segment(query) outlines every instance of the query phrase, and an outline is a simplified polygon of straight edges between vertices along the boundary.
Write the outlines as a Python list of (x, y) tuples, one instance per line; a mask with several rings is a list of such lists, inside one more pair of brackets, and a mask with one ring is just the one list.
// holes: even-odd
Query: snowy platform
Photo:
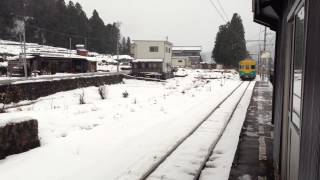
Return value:
[(274, 180), (273, 159), (272, 153), (273, 147), (272, 143), (273, 139), (273, 126), (271, 125), (272, 109), (272, 88), (268, 82), (259, 81), (256, 84), (247, 114), (240, 138), (240, 142), (238, 145), (237, 153), (234, 159), (233, 166), (230, 175), (229, 180), (237, 180), (241, 179), (246, 180)]

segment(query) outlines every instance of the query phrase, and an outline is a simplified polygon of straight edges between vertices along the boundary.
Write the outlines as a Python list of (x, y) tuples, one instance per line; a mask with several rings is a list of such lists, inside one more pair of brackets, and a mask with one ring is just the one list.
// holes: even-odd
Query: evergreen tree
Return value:
[(127, 37), (126, 47), (127, 51), (126, 54), (131, 55), (131, 41), (130, 37)]
[(101, 53), (106, 53), (115, 54), (117, 51), (117, 43), (119, 42), (120, 32), (119, 28), (117, 27), (115, 23), (106, 25), (100, 17), (97, 11), (95, 9), (89, 20), (81, 5), (81, 4), (70, 1), (66, 4), (64, 0), (0, 0), (0, 39), (15, 40), (19, 40), (15, 25), (18, 19), (22, 19), (23, 16), (29, 17), (26, 23), (26, 38), (27, 42), (32, 42), (42, 44), (69, 48), (69, 38), (72, 38), (72, 48), (76, 44), (83, 44), (87, 43), (89, 50)]
[(1, 0), (0, 3), (0, 37), (9, 38), (10, 36), (9, 29), (12, 29), (13, 27), (13, 17), (11, 13), (9, 8), (10, 6), (10, 1), (12, 4), (12, 1), (6, 0)]
[(241, 18), (236, 12), (233, 16), (232, 20), (226, 24), (219, 27), (219, 30), (216, 37), (215, 46), (212, 53), (212, 56), (218, 64), (219, 63), (225, 65), (225, 66), (234, 68), (238, 67), (239, 61), (244, 59), (249, 56), (246, 47), (245, 34), (244, 29)]
[(122, 54), (126, 54), (127, 52), (126, 42), (126, 38), (124, 37), (123, 37), (121, 42), (120, 45), (120, 49), (121, 49), (120, 53)]
[[(55, 14), (57, 14), (53, 17), (51, 18), (54, 18), (54, 25), (57, 26), (53, 29), (57, 32), (60, 32), (65, 33), (68, 28), (68, 22), (67, 24), (68, 19), (66, 18), (67, 12), (67, 7), (64, 0), (57, 0), (56, 3)], [(57, 34), (55, 33), (54, 35), (55, 39), (53, 43), (55, 46), (60, 47), (68, 47), (68, 37), (62, 34)]]
[(89, 49), (94, 50), (95, 50), (100, 53), (104, 53), (106, 52), (105, 45), (105, 35), (106, 37), (105, 30), (105, 26), (103, 21), (96, 10), (94, 10), (92, 17), (89, 19), (89, 23), (91, 28), (90, 35), (90, 44)]

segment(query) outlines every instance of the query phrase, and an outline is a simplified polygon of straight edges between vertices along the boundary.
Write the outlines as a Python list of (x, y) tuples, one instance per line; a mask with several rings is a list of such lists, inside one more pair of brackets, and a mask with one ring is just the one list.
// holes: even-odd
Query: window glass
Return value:
[(159, 50), (158, 46), (151, 46), (149, 49), (150, 52), (158, 52)]
[(255, 65), (251, 65), (251, 69), (255, 69)]
[(302, 97), (302, 83), (303, 77), (304, 57), (304, 39), (305, 35), (304, 28), (304, 17), (305, 19), (304, 11), (304, 7), (302, 7), (299, 12), (295, 15), (295, 26), (294, 43), (293, 62), (292, 85), (292, 114), (292, 121), (299, 129), (300, 125), (301, 115), (302, 107), (301, 109)]

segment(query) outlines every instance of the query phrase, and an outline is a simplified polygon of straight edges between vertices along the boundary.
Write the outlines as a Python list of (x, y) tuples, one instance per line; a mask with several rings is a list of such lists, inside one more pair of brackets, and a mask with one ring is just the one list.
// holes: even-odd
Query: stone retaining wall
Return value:
[(31, 119), (24, 119), (24, 120), (17, 122), (10, 122), (5, 125), (1, 126), (0, 124), (0, 159), (4, 159), (6, 157), (10, 155), (21, 153), (40, 146), (40, 142), (38, 136), (38, 124), (37, 120)]
[(50, 95), (58, 92), (71, 90), (84, 87), (95, 86), (99, 86), (105, 84), (114, 84), (122, 82), (124, 76), (120, 74), (114, 75), (95, 76), (91, 77), (84, 77), (65, 79), (58, 80), (40, 81), (28, 82), (20, 83), (16, 83), (4, 85), (0, 85), (0, 103), (5, 103), (18, 102), (22, 100), (34, 100), (38, 98)]

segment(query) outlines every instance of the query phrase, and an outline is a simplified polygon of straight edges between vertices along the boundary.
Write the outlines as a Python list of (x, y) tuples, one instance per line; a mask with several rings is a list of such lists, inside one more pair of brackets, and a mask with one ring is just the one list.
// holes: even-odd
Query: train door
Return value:
[(302, 102), (303, 96), (303, 84), (304, 74), (305, 54), (304, 56), (305, 48), (304, 49), (305, 41), (305, 11), (304, 4), (303, 2), (295, 9), (292, 20), (293, 25), (293, 37), (292, 44), (293, 46), (291, 59), (290, 86), (290, 92), (289, 94), (290, 98), (288, 117), (289, 122), (288, 125), (288, 150), (287, 155), (288, 159), (287, 164), (287, 180), (298, 180), (299, 164), (300, 145), (301, 133), (302, 111), (303, 106)]

